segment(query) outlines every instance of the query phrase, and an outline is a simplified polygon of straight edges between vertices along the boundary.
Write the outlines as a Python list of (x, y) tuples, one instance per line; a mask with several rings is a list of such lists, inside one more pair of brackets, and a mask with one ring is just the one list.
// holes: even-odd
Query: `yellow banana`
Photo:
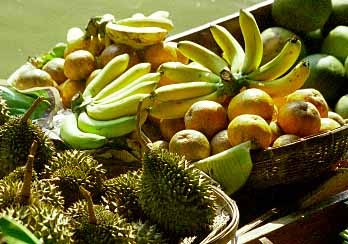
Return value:
[[(89, 133), (93, 133), (108, 138), (119, 137), (127, 134), (135, 130), (138, 122), (137, 115), (132, 115), (120, 117), (116, 119), (110, 120), (100, 121), (102, 120), (96, 120), (92, 118), (85, 112), (79, 114), (78, 121), (78, 127), (84, 132)], [(140, 124), (144, 123), (147, 117), (147, 112), (143, 112), (141, 115)]]
[(156, 11), (149, 15), (149, 17), (158, 18), (169, 18), (169, 14), (170, 15), (168, 11), (161, 10), (157, 10), (159, 11)]
[(128, 66), (129, 59), (129, 55), (127, 54), (122, 54), (115, 57), (107, 63), (107, 65), (103, 67), (103, 68), (90, 82), (85, 89), (83, 93), (83, 96), (85, 99), (89, 97), (93, 97), (99, 93), (103, 88), (117, 77), (125, 71)]
[(136, 13), (131, 16), (133, 18), (143, 18), (146, 16), (142, 13)]
[(106, 144), (107, 140), (106, 137), (98, 135), (93, 133), (89, 133), (83, 132), (78, 128), (77, 121), (75, 114), (69, 114), (64, 117), (60, 129), (60, 136), (65, 143), (73, 148), (78, 149), (90, 149), (99, 148)]
[(227, 62), (230, 65), (232, 74), (233, 73), (238, 72), (240, 71), (243, 64), (244, 59), (245, 55), (244, 51), (242, 47), (239, 43), (227, 29), (221, 26), (217, 25), (214, 25), (210, 27), (210, 32), (211, 32), (214, 39), (223, 52), (222, 56)]
[(125, 44), (132, 47), (137, 49), (142, 48), (146, 46), (153, 45), (162, 42), (166, 37), (168, 33), (166, 29), (158, 27), (136, 27), (126, 26), (110, 22), (105, 26), (106, 33), (113, 42), (118, 43)]
[(144, 75), (150, 72), (151, 68), (151, 64), (149, 63), (140, 63), (133, 66), (119, 76), (114, 80), (107, 85), (95, 96), (95, 100), (100, 100), (110, 95), (120, 89), (124, 87), (133, 82)]
[(209, 100), (218, 102), (222, 102), (224, 96), (222, 95), (220, 90), (211, 93), (207, 95), (202, 96), (188, 99), (179, 100), (175, 100), (164, 102), (155, 102), (152, 106), (150, 110), (150, 115), (156, 118), (161, 119), (170, 119), (183, 118), (186, 112), (190, 107), (190, 106), (196, 102), (204, 100)]
[(306, 61), (301, 61), (291, 70), (285, 75), (277, 79), (268, 81), (260, 81), (246, 80), (247, 86), (250, 88), (257, 88), (262, 90), (266, 92), (273, 97), (280, 96), (284, 96), (289, 94), (302, 87), (302, 86), (308, 77), (310, 73), (309, 65)]
[(87, 114), (92, 118), (98, 120), (109, 120), (118, 118), (123, 116), (132, 115), (136, 114), (137, 110), (138, 103), (143, 100), (143, 108), (147, 108), (147, 107), (151, 106), (152, 100), (150, 97), (150, 94), (135, 94), (116, 101), (112, 103), (107, 103), (93, 104), (87, 105), (86, 110)]
[(219, 87), (222, 88), (222, 83), (201, 82), (191, 82), (172, 84), (166, 85), (158, 88), (154, 91), (153, 95), (154, 99), (162, 102), (174, 100), (180, 100), (193, 98), (202, 96), (210, 94), (218, 89)]
[(249, 79), (262, 81), (265, 80), (272, 80), (277, 78), (286, 73), (295, 63), (301, 51), (301, 41), (296, 38), (290, 38), (286, 43), (278, 55), (268, 62), (260, 67), (255, 71), (245, 76)]
[(191, 41), (182, 41), (178, 42), (177, 47), (182, 54), (193, 61), (199, 63), (210, 70), (214, 73), (218, 75), (220, 75), (221, 71), (225, 70), (229, 70), (227, 62), (222, 58), (212, 51), (198, 44)]
[(214, 82), (212, 83), (220, 82), (221, 80), (220, 76), (217, 75), (208, 70), (204, 70), (200, 68), (194, 67), (193, 66), (188, 64), (184, 64), (180, 62), (168, 62), (161, 64), (158, 69), (158, 72), (160, 72), (166, 77), (178, 83), (189, 82), (199, 81)]
[(260, 65), (262, 60), (263, 52), (263, 43), (261, 37), (260, 31), (253, 15), (249, 12), (245, 10), (241, 9), (239, 17), (239, 22), (241, 30), (244, 40), (244, 46), (245, 57), (243, 63), (242, 70), (242, 74), (248, 74), (256, 70)]
[(140, 18), (140, 16), (136, 16), (134, 19), (134, 17), (122, 19), (115, 22), (116, 24), (133, 27), (157, 27), (162, 28), (168, 31), (170, 31), (173, 29), (174, 25), (172, 21), (166, 18), (152, 17), (144, 17)]

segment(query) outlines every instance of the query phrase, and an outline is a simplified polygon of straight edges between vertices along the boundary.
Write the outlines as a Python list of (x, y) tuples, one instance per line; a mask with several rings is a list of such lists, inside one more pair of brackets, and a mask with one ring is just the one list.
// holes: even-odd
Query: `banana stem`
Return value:
[(225, 69), (221, 71), (220, 76), (224, 85), (224, 93), (229, 96), (233, 96), (235, 95), (239, 92), (243, 85), (243, 82), (240, 80), (243, 78), (237, 79), (236, 79), (234, 75), (228, 70)]
[(139, 141), (141, 145), (142, 150), (145, 151), (150, 149), (149, 146), (152, 142), (141, 129), (141, 117), (143, 100), (141, 100), (138, 105), (137, 110), (137, 117), (136, 130), (137, 138)]
[(87, 190), (82, 186), (80, 186), (79, 189), (82, 194), (86, 200), (87, 201), (88, 211), (88, 220), (90, 224), (97, 224), (97, 220), (94, 209), (94, 206), (90, 192)]
[(38, 97), (33, 103), (31, 106), (25, 113), (21, 119), (21, 122), (27, 122), (31, 115), (36, 109), (41, 102), (44, 101), (44, 97)]

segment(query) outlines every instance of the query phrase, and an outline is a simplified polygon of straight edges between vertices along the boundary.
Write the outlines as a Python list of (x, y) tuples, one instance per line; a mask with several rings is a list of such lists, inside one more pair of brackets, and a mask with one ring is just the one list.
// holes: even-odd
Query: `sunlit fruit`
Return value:
[(136, 51), (129, 46), (122, 44), (112, 44), (108, 46), (102, 51), (102, 52), (99, 57), (99, 67), (104, 67), (110, 60), (119, 55), (127, 53), (129, 56), (129, 61), (128, 68), (129, 68), (140, 62), (140, 59)]
[(280, 136), (273, 142), (272, 147), (278, 147), (286, 145), (299, 140), (300, 138), (299, 136), (292, 134), (285, 134)]
[(213, 138), (212, 138), (210, 142), (211, 150), (211, 154), (213, 155), (219, 153), (228, 149), (231, 148), (231, 145), (228, 139), (228, 134), (227, 129), (225, 129), (215, 134)]
[(73, 52), (66, 56), (64, 66), (64, 73), (67, 78), (71, 80), (83, 80), (87, 79), (90, 74), (96, 69), (96, 61), (94, 56), (89, 52), (85, 50), (79, 50)]
[(43, 66), (42, 70), (43, 70), (50, 74), (51, 78), (58, 84), (60, 84), (64, 82), (67, 78), (64, 73), (64, 65), (65, 59), (61, 58), (53, 58), (53, 59), (49, 61)]
[(65, 108), (70, 108), (71, 106), (71, 102), (74, 95), (79, 92), (81, 93), (84, 91), (85, 87), (85, 81), (73, 80), (68, 79), (63, 83), (59, 85), (59, 90), (62, 101), (63, 104)]
[(329, 118), (321, 118), (321, 123), (320, 132), (324, 132), (332, 130), (340, 127), (341, 126), (338, 122), (333, 119)]
[(164, 139), (165, 140), (170, 141), (170, 140), (175, 133), (177, 133), (177, 132), (185, 129), (185, 125), (184, 120), (183, 118), (180, 118), (176, 119), (161, 119), (159, 123), (159, 126), (161, 134)]

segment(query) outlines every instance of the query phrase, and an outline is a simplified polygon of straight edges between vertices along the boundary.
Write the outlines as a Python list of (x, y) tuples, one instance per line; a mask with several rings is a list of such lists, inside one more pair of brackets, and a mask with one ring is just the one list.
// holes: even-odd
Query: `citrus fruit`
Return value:
[(332, 111), (329, 111), (328, 114), (328, 118), (330, 118), (334, 120), (340, 124), (340, 125), (344, 125), (345, 123), (345, 121), (343, 117), (337, 113)]
[(327, 36), (324, 39), (322, 44), (321, 51), (323, 53), (332, 55), (339, 59), (342, 63), (344, 63), (346, 58), (348, 55), (348, 26), (337, 26), (329, 32)]
[(67, 78), (64, 73), (64, 65), (65, 59), (61, 58), (54, 58), (49, 61), (43, 66), (42, 70), (46, 71), (57, 84), (60, 84), (64, 82)]
[(338, 122), (333, 119), (329, 118), (321, 118), (321, 123), (320, 132), (324, 132), (332, 130), (340, 127), (341, 126)]
[(187, 130), (182, 130), (176, 133), (171, 139), (169, 143), (169, 151), (184, 156), (187, 160), (196, 161), (210, 156), (210, 144), (208, 140), (204, 134), (198, 131), (194, 130), (189, 130), (185, 129)]
[(129, 55), (129, 59), (128, 68), (129, 68), (140, 62), (140, 59), (137, 54), (136, 51), (129, 46), (122, 44), (115, 44), (115, 43), (106, 47), (102, 52), (99, 57), (99, 67), (104, 67), (110, 60), (119, 55), (127, 53)]
[(170, 140), (174, 134), (181, 130), (184, 130), (185, 128), (185, 124), (183, 118), (178, 118), (180, 119), (161, 119), (159, 123), (159, 126), (161, 134), (164, 139), (165, 140), (170, 141)]
[(300, 139), (300, 137), (296, 135), (292, 134), (285, 134), (280, 136), (273, 142), (272, 147), (278, 147), (283, 146), (298, 140)]
[(231, 145), (228, 139), (228, 134), (226, 129), (215, 134), (213, 138), (212, 138), (210, 142), (211, 150), (211, 155), (213, 155), (231, 148)]
[(268, 124), (261, 116), (252, 114), (243, 114), (235, 117), (229, 124), (227, 129), (228, 131), (228, 138), (232, 147), (246, 141), (252, 141), (254, 145), (253, 148), (266, 148), (271, 145), (272, 139), (272, 132), (270, 127)]
[(272, 142), (276, 140), (277, 138), (283, 134), (283, 132), (277, 122), (278, 121), (271, 121), (269, 124), (272, 134)]
[(75, 80), (71, 80), (69, 79), (59, 85), (58, 89), (59, 89), (60, 94), (63, 105), (66, 108), (70, 108), (71, 106), (71, 102), (74, 95), (79, 92), (81, 93), (84, 91), (85, 87), (85, 82), (83, 81)]
[(348, 117), (348, 94), (341, 97), (340, 97), (335, 106), (334, 111), (338, 114), (345, 119), (347, 119)]
[(328, 20), (325, 24), (324, 29), (329, 30), (333, 29), (335, 27), (340, 25), (344, 25), (348, 26), (348, 1), (346, 0), (331, 0), (332, 2), (332, 11), (330, 16)]
[(73, 52), (69, 54), (65, 57), (64, 68), (64, 73), (67, 78), (71, 80), (84, 80), (88, 78), (88, 77), (92, 72), (92, 71), (96, 69), (96, 62), (95, 58), (91, 52), (84, 50), (79, 50)]

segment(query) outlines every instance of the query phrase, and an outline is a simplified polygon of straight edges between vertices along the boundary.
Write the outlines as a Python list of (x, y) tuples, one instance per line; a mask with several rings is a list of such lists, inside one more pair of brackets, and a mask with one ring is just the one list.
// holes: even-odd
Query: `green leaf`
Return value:
[(4, 238), (5, 238), (7, 244), (41, 244), (41, 242), (34, 235), (34, 234), (29, 231), (26, 227), (21, 224), (18, 223), (14, 220), (6, 216), (2, 216), (0, 219), (0, 229)]

